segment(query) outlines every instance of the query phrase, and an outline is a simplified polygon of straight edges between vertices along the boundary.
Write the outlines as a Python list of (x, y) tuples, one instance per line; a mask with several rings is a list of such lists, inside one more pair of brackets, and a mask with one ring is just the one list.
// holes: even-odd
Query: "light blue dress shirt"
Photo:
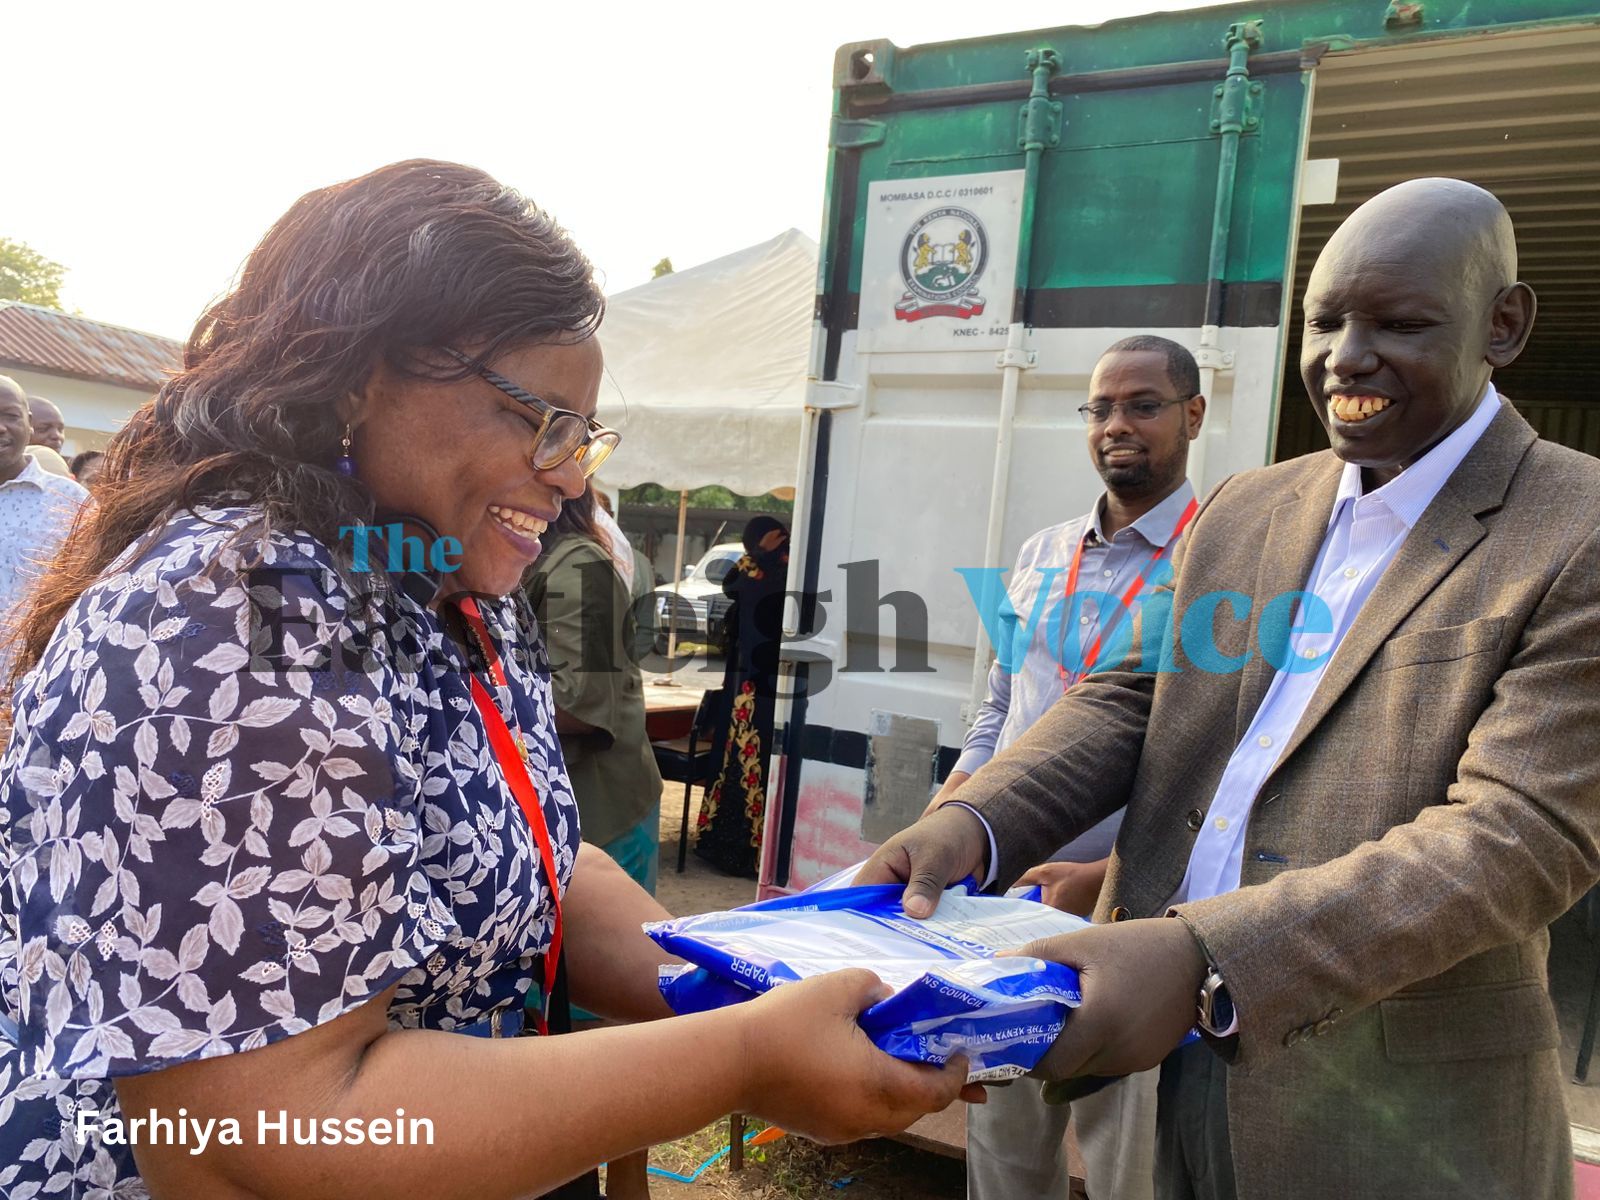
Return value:
[[(1069, 670), (1081, 664), (1088, 648), (1108, 625), (1097, 665), (1103, 669), (1117, 664), (1129, 648), (1138, 601), (1119, 613), (1121, 598), (1140, 576), (1149, 571), (1141, 596), (1169, 576), (1170, 542), (1183, 513), (1195, 496), (1186, 479), (1178, 489), (1138, 519), (1106, 539), (1101, 522), (1102, 500), (1088, 514), (1036, 532), (1023, 543), (1006, 587), (1008, 606), (1002, 610), (986, 695), (953, 769), (973, 773), (1023, 735), (1064, 693), (1060, 665), (1064, 658)], [(1057, 860), (1092, 862), (1109, 856), (1123, 817), (1120, 809), (1055, 854)], [(1081, 538), (1083, 549), (1073, 604), (1064, 603), (1070, 563)], [(1148, 570), (1158, 551), (1162, 556), (1154, 571)]]
[[(81, 505), (88, 497), (88, 492), (75, 481), (46, 472), (31, 455), (25, 455), (23, 468), (15, 477), (0, 484), (0, 635), (9, 635), (29, 587), (64, 540)], [(0, 672), (8, 673), (8, 658), (0, 652)]]
[[(1362, 492), (1360, 468), (1345, 464), (1327, 531), (1304, 590), (1321, 599), (1333, 617), (1329, 633), (1291, 633), (1285, 668), (1276, 672), (1249, 728), (1227, 764), (1193, 848), (1186, 875), (1172, 903), (1199, 900), (1238, 889), (1249, 816), (1256, 797), (1275, 766), (1283, 745), (1290, 739), (1337, 650), (1413, 527), (1499, 412), (1500, 399), (1491, 384), (1470, 418), (1393, 480), (1368, 494)], [(1272, 598), (1254, 597), (1258, 605)]]

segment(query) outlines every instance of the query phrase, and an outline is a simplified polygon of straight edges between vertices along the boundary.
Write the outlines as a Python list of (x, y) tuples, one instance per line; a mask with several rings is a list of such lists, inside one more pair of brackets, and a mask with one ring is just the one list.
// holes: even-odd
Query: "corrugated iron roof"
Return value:
[(182, 364), (182, 345), (175, 340), (19, 302), (0, 300), (0, 374), (8, 364), (44, 372), (138, 388), (155, 390)]

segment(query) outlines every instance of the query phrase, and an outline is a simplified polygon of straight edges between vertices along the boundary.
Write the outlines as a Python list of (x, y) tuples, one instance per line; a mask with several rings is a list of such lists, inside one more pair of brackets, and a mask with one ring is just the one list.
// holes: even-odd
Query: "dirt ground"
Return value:
[[(725, 1157), (691, 1185), (653, 1176), (650, 1184), (654, 1200), (784, 1200), (838, 1196), (843, 1200), (958, 1200), (966, 1194), (963, 1162), (885, 1139), (826, 1149), (797, 1138), (786, 1137), (766, 1146), (747, 1150), (744, 1170), (733, 1173)], [(726, 910), (756, 900), (755, 882), (726, 876), (703, 862), (690, 850), (683, 875), (676, 871), (683, 807), (684, 785), (667, 782), (663, 793), (658, 897), (667, 910), (677, 915)], [(706, 1158), (729, 1143), (729, 1122), (725, 1119), (677, 1142), (652, 1149), (651, 1165), (688, 1176)], [(694, 788), (690, 798), (691, 839), (702, 790)]]
[(687, 855), (685, 873), (677, 874), (677, 865), (684, 798), (683, 784), (668, 781), (664, 788), (660, 826), (661, 848), (657, 897), (665, 908), (676, 916), (731, 909), (756, 900), (756, 885), (754, 881), (726, 875), (704, 862), (692, 851), (694, 823), (704, 789), (697, 787), (691, 789), (689, 812), (691, 848)]
[[(669, 912), (678, 915), (727, 910), (756, 900), (755, 882), (724, 875), (689, 853), (683, 875), (676, 871), (685, 803), (684, 784), (669, 781), (664, 784), (661, 806), (658, 898)], [(681, 685), (688, 696), (722, 685), (723, 665), (721, 658), (696, 652), (685, 657), (671, 673), (664, 657), (648, 655), (641, 664), (647, 683), (654, 684), (672, 680)], [(687, 811), (691, 842), (703, 789), (692, 788)]]
[[(964, 1165), (958, 1161), (883, 1139), (830, 1149), (787, 1137), (769, 1145), (748, 1151), (743, 1171), (730, 1172), (726, 1159), (709, 1169), (692, 1185), (653, 1176), (650, 1187), (655, 1200), (798, 1200), (838, 1196), (843, 1200), (957, 1200), (965, 1194)], [(728, 1143), (728, 1123), (724, 1121), (690, 1138), (652, 1151), (651, 1163), (688, 1176), (710, 1154)]]

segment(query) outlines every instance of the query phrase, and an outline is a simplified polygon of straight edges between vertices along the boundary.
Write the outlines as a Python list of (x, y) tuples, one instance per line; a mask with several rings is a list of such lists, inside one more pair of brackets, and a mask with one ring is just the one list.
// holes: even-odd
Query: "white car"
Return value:
[(677, 639), (680, 644), (686, 641), (712, 645), (718, 641), (721, 622), (731, 603), (722, 590), (722, 582), (745, 551), (742, 543), (720, 543), (712, 546), (678, 583), (659, 586), (653, 590), (656, 627), (655, 647), (658, 653), (665, 654), (668, 648), (672, 605), (677, 604)]

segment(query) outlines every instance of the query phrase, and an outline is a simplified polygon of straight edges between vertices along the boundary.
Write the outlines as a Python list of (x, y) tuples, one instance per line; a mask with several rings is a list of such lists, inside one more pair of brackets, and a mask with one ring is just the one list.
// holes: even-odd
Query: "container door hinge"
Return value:
[(1201, 345), (1195, 353), (1196, 365), (1202, 369), (1231, 370), (1235, 362), (1235, 354), (1231, 351), (1225, 351), (1213, 346)]
[(862, 403), (863, 393), (858, 385), (844, 381), (811, 379), (807, 381), (805, 404), (807, 408), (822, 411), (843, 410), (857, 407)]
[(1007, 348), (997, 355), (996, 366), (1001, 369), (1012, 367), (1024, 370), (1034, 368), (1037, 363), (1037, 351), (1029, 349), (1015, 349)]
[(861, 149), (882, 144), (886, 135), (886, 123), (869, 120), (835, 116), (832, 121), (829, 144), (831, 148), (848, 150)]

